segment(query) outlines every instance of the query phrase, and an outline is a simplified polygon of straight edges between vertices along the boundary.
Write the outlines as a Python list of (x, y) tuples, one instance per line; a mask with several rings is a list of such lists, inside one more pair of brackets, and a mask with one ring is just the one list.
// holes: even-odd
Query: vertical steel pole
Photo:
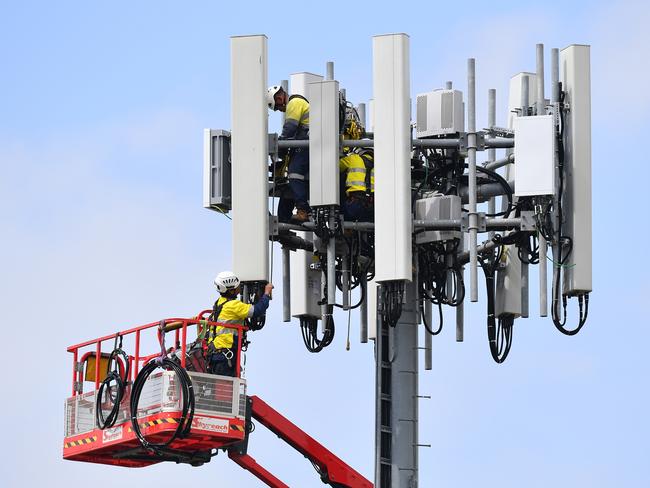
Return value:
[(350, 308), (350, 299), (349, 280), (351, 269), (350, 264), (350, 260), (351, 254), (347, 253), (343, 253), (342, 258), (341, 276), (342, 286), (342, 307), (344, 311), (348, 311)]
[(559, 103), (559, 90), (560, 92), (559, 83), (559, 49), (554, 47), (551, 51), (551, 103)]
[(536, 44), (536, 102), (535, 111), (536, 115), (545, 115), (544, 82), (544, 44)]
[[(432, 335), (425, 330), (424, 334), (425, 338), (425, 370), (432, 370)], [(433, 317), (432, 308), (432, 304), (429, 300), (425, 300), (424, 311), (426, 322), (431, 328), (433, 327), (432, 323)]]
[[(547, 242), (543, 235), (539, 234), (539, 313), (541, 317), (546, 317), (548, 308), (547, 285)], [(536, 115), (545, 115), (544, 72), (544, 48), (543, 44), (537, 44), (536, 49)]]
[(470, 250), (470, 299), (473, 303), (478, 301), (478, 282), (477, 259), (477, 239), (478, 231), (476, 167), (476, 144), (477, 138), (476, 131), (475, 108), (475, 58), (470, 58), (467, 65), (468, 69), (468, 148), (467, 146), (469, 169), (469, 223), (468, 227), (470, 242), (469, 241)]
[[(463, 342), (464, 340), (464, 300), (456, 308), (456, 342)], [(464, 276), (464, 267), (462, 267), (461, 272)]]
[(330, 61), (326, 63), (326, 75), (325, 79), (326, 81), (330, 81), (334, 80), (334, 63)]
[(368, 292), (368, 285), (366, 279), (366, 275), (364, 272), (360, 279), (360, 293), (364, 298), (360, 306), (360, 343), (368, 343), (368, 305), (369, 301)]
[[(290, 282), (291, 284), (290, 275), (290, 249), (282, 246), (282, 267), (283, 275), (282, 273), (283, 285), (282, 289), (283, 297), (283, 322), (291, 322), (291, 305)], [(288, 80), (282, 80), (281, 85), (284, 91), (288, 94)], [(286, 119), (286, 114), (281, 111), (281, 118), (283, 125)]]
[(291, 307), (290, 282), (291, 284), (290, 275), (291, 277), (290, 268), (290, 250), (286, 247), (282, 247), (282, 258), (283, 296), (283, 322), (291, 322)]
[(418, 475), (418, 357), (417, 351), (418, 343), (418, 330), (416, 318), (416, 285), (414, 280), (405, 284), (406, 297), (401, 316), (395, 328), (391, 328), (389, 332), (390, 349), (393, 352), (391, 370), (392, 400), (391, 416), (392, 432), (392, 459), (391, 488), (417, 487)]
[[(496, 126), (496, 89), (488, 89), (488, 126), (492, 127)], [(496, 197), (491, 197), (488, 203), (488, 213), (493, 215), (496, 211)], [(496, 160), (496, 149), (490, 148), (488, 151), (488, 159), (491, 163)], [(496, 232), (492, 231), (489, 234), (489, 239), (493, 238)]]
[[(522, 261), (521, 264), (521, 317), (526, 319), (529, 315), (529, 265)], [(528, 116), (529, 100), (529, 78), (525, 75), (522, 79), (521, 102), (521, 116)]]

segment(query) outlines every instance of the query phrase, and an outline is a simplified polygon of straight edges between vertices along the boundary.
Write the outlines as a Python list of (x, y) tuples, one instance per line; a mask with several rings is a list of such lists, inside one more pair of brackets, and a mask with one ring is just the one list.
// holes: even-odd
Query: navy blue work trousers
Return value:
[(309, 152), (307, 149), (299, 148), (292, 150), (288, 168), (288, 174), (289, 186), (292, 194), (292, 198), (281, 198), (278, 207), (278, 217), (280, 222), (288, 222), (291, 217), (294, 208), (310, 211), (309, 202)]

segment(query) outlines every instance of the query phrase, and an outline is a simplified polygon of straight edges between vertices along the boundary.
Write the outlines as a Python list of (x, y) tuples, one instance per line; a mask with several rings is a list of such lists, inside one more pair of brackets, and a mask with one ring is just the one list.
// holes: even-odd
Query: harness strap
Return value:
[[(219, 299), (216, 300), (213, 307), (213, 311), (209, 318), (209, 322), (217, 322), (221, 312), (223, 308), (227, 302), (233, 300), (227, 297), (224, 302), (219, 305)], [(216, 335), (216, 326), (212, 325), (210, 328), (208, 336), (208, 343), (212, 342)]]

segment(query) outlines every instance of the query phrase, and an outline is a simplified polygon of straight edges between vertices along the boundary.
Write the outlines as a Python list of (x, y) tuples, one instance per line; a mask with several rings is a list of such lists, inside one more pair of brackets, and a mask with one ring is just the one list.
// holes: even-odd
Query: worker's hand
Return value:
[(269, 283), (265, 285), (264, 294), (268, 295), (270, 299), (271, 297), (272, 299), (272, 291), (274, 287), (272, 283)]

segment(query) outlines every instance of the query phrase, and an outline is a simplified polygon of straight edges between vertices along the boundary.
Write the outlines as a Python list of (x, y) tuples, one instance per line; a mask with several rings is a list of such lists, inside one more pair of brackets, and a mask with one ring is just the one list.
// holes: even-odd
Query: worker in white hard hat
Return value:
[[(301, 224), (309, 220), (310, 209), (308, 201), (309, 195), (309, 153), (308, 148), (292, 148), (289, 152), (288, 179), (293, 199), (281, 197), (278, 208), (278, 218), (280, 222), (293, 222)], [(276, 85), (268, 88), (267, 95), (268, 108), (272, 110), (285, 112), (285, 122), (279, 139), (305, 140), (309, 138), (309, 101), (301, 95), (293, 95), (289, 96), (281, 86)], [(297, 210), (296, 215), (292, 217), (294, 205)]]
[(235, 376), (235, 360), (237, 356), (237, 329), (228, 328), (226, 324), (245, 325), (246, 319), (259, 317), (264, 315), (269, 305), (273, 284), (269, 283), (265, 285), (264, 293), (255, 304), (248, 304), (236, 299), (240, 292), (240, 279), (231, 271), (221, 271), (213, 282), (221, 295), (215, 303), (213, 313), (209, 319), (220, 324), (216, 328), (214, 336), (208, 346), (210, 370), (213, 374), (217, 374), (231, 376)]

